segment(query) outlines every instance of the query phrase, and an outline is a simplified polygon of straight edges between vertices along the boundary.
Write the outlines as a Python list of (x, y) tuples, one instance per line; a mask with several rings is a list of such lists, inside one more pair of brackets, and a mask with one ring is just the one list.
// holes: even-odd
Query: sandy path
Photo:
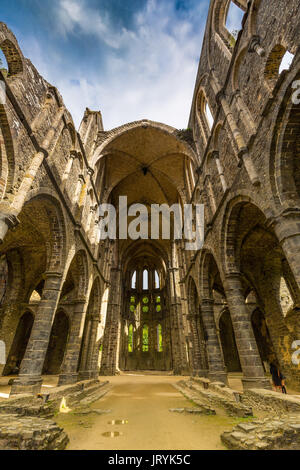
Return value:
[[(178, 382), (179, 377), (155, 376), (135, 376), (123, 375), (109, 378), (113, 388), (105, 397), (93, 404), (91, 408), (106, 409), (111, 409), (112, 413), (105, 415), (76, 416), (71, 413), (66, 415), (59, 415), (56, 421), (63, 426), (70, 438), (68, 449), (77, 450), (105, 449), (110, 450), (161, 450), (224, 449), (219, 436), (224, 430), (232, 428), (238, 421), (223, 414), (216, 416), (203, 416), (173, 413), (169, 412), (169, 408), (191, 407), (191, 403), (175, 390), (172, 384)], [(112, 431), (122, 432), (121, 436), (114, 438), (103, 437), (103, 433)], [(128, 420), (128, 424), (122, 425), (113, 425), (108, 422), (112, 420)]]

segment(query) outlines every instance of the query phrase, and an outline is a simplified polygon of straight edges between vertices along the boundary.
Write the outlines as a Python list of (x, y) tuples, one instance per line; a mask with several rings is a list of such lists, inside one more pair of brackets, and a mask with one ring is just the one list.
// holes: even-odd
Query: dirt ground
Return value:
[[(198, 450), (218, 450), (225, 449), (220, 440), (220, 435), (224, 430), (229, 430), (241, 420), (226, 416), (224, 412), (219, 412), (217, 416), (205, 416), (170, 412), (169, 408), (190, 407), (194, 405), (183, 397), (171, 384), (178, 382), (179, 377), (145, 375), (147, 376), (131, 374), (108, 378), (113, 388), (107, 395), (97, 402), (92, 404), (90, 408), (112, 410), (110, 414), (102, 415), (91, 414), (82, 416), (71, 413), (63, 415), (59, 414), (56, 418), (56, 422), (64, 428), (71, 440), (66, 450)], [(128, 421), (128, 424), (110, 424), (115, 420)], [(105, 432), (109, 436), (114, 432), (121, 433), (118, 437), (105, 437)]]

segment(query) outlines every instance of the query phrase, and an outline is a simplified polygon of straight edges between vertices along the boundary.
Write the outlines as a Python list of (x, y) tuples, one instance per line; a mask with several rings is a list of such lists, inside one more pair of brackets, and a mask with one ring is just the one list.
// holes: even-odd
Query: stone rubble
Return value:
[(0, 450), (64, 450), (69, 441), (67, 434), (54, 422), (43, 418), (33, 417), (20, 417), (19, 415), (11, 414), (4, 415), (0, 415)]
[(297, 416), (287, 416), (281, 419), (275, 418), (267, 418), (260, 420), (255, 420), (250, 423), (240, 423), (231, 432), (224, 432), (221, 436), (222, 441), (228, 449), (235, 450), (300, 450), (300, 414)]

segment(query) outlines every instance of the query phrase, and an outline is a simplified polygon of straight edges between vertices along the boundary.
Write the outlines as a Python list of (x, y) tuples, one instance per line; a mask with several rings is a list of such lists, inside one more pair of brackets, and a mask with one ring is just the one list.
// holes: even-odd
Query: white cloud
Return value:
[[(30, 50), (29, 56), (45, 78), (58, 87), (68, 108), (72, 114), (77, 127), (82, 117), (85, 107), (102, 111), (104, 123), (106, 129), (118, 126), (124, 123), (145, 118), (166, 123), (175, 127), (182, 128), (187, 126), (201, 46), (202, 33), (205, 25), (205, 16), (200, 16), (205, 7), (202, 2), (198, 2), (197, 11), (191, 12), (191, 18), (178, 19), (170, 1), (148, 0), (146, 8), (135, 16), (133, 30), (118, 30), (114, 27), (110, 18), (89, 7), (84, 0), (60, 0), (60, 8), (57, 12), (57, 28), (63, 36), (72, 33), (81, 34), (84, 41), (84, 34), (93, 35), (97, 41), (106, 43), (112, 51), (105, 61), (105, 69), (81, 70), (74, 67), (72, 71), (65, 70), (62, 58), (53, 53), (52, 60), (46, 59), (40, 51), (38, 41), (31, 39), (26, 48)], [(195, 34), (193, 27), (194, 17), (199, 18), (199, 27)]]

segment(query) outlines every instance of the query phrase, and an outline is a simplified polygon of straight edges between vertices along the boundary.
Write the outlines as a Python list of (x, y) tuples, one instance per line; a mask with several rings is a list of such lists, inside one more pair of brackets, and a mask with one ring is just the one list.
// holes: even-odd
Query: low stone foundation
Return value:
[(241, 395), (242, 403), (256, 408), (259, 410), (269, 411), (279, 415), (290, 413), (300, 413), (300, 397), (291, 395), (280, 394), (280, 393), (269, 390), (257, 389), (252, 389), (246, 391)]
[(211, 382), (207, 379), (203, 378), (192, 378), (186, 381), (181, 381), (177, 384), (176, 388), (185, 396), (199, 406), (207, 406), (215, 408), (216, 407), (223, 408), (229, 416), (248, 417), (253, 415), (251, 407), (241, 403), (240, 393), (226, 387), (225, 387), (223, 383), (215, 382)]
[(0, 416), (0, 450), (64, 450), (69, 441), (69, 438), (62, 428), (59, 427), (55, 422), (41, 418), (35, 417), (21, 417), (17, 415), (6, 414)]
[(59, 410), (62, 398), (65, 398), (68, 406), (72, 408), (79, 405), (85, 405), (97, 400), (109, 391), (109, 382), (100, 382), (97, 380), (88, 380), (72, 385), (68, 385), (49, 389), (47, 392), (43, 392), (36, 396), (28, 395), (17, 395), (0, 404), (0, 414), (16, 414), (20, 416), (32, 416), (48, 418), (53, 417)]
[(281, 419), (269, 418), (262, 420), (255, 420), (250, 423), (242, 423), (238, 425), (230, 432), (224, 432), (221, 436), (222, 442), (231, 450), (300, 450), (300, 416), (288, 416)]
[(36, 396), (28, 395), (19, 395), (11, 398), (0, 404), (0, 449), (7, 450), (63, 450), (66, 446), (68, 442), (68, 437), (62, 428), (48, 418), (53, 418), (59, 411), (62, 400), (64, 398), (69, 409), (83, 407), (93, 402), (98, 400), (108, 392), (110, 388), (108, 382), (100, 382), (97, 380), (89, 380), (72, 385), (68, 385), (51, 389)]

